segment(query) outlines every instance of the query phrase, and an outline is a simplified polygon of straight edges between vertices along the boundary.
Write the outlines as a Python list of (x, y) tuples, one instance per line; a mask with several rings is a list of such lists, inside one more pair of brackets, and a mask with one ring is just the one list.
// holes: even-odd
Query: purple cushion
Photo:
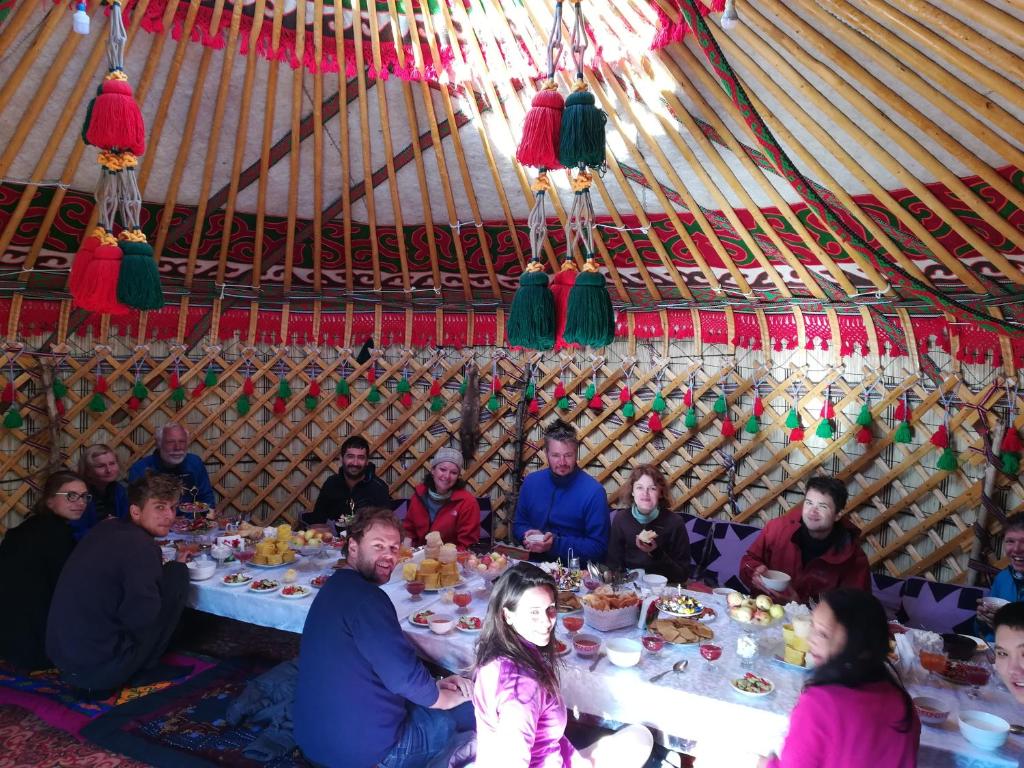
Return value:
[(715, 523), (703, 518), (686, 513), (681, 513), (687, 533), (690, 547), (690, 557), (692, 566), (691, 575), (692, 579), (699, 579), (703, 577), (708, 553), (708, 544)]
[(713, 535), (709, 538), (705, 574), (705, 583), (731, 588), (746, 592), (748, 588), (739, 580), (739, 571), (740, 561), (761, 530), (759, 527), (735, 523), (717, 522), (713, 524)]
[(896, 618), (902, 604), (902, 597), (905, 580), (885, 574), (871, 573), (873, 595), (880, 601), (885, 609), (887, 616), (890, 620)]
[(977, 600), (988, 594), (986, 589), (935, 582), (916, 577), (905, 580), (902, 597), (902, 605), (898, 613), (898, 619), (908, 627), (925, 629), (939, 633), (956, 632), (974, 634)]

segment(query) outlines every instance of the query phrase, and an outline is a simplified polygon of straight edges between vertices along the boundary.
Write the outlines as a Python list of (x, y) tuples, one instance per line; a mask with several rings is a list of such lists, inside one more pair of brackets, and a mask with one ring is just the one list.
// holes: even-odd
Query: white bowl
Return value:
[(737, 590), (727, 587), (717, 587), (712, 590), (712, 594), (722, 597), (726, 597), (730, 594), (736, 592)]
[(766, 588), (776, 592), (783, 592), (788, 588), (791, 578), (788, 574), (775, 570), (766, 570), (761, 575), (762, 582)]
[(632, 667), (639, 663), (642, 653), (642, 644), (638, 641), (626, 638), (614, 638), (606, 641), (606, 650), (609, 660), (615, 665), (621, 667)]
[(429, 628), (437, 634), (442, 635), (446, 634), (451, 631), (455, 624), (455, 619), (451, 616), (439, 614), (440, 615), (434, 615), (429, 618)]
[(217, 563), (211, 560), (209, 561), (192, 561), (187, 564), (190, 579), (194, 581), (200, 581), (208, 579), (212, 577), (217, 567)]
[(981, 599), (982, 606), (988, 610), (994, 612), (1011, 601), (1002, 598), (987, 596)]
[(537, 543), (543, 542), (545, 538), (545, 534), (541, 533), (535, 533), (529, 535), (525, 537), (524, 542)]
[(988, 750), (994, 750), (1000, 747), (1006, 742), (1009, 732), (1010, 725), (1006, 720), (991, 714), (977, 710), (966, 710), (959, 713), (958, 721), (961, 733), (968, 742), (981, 749)]
[(944, 701), (933, 697), (919, 696), (912, 699), (919, 718), (923, 724), (937, 727), (941, 727), (948, 718), (950, 712), (950, 708)]
[(657, 574), (644, 574), (643, 580), (644, 586), (659, 595), (664, 588), (668, 581), (667, 577)]

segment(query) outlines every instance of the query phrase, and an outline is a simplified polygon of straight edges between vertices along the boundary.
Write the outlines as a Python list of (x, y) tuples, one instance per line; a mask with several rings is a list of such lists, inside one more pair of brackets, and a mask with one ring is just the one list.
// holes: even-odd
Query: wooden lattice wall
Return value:
[[(492, 347), (437, 351), (383, 347), (366, 364), (356, 364), (353, 350), (320, 346), (210, 346), (185, 356), (184, 348), (157, 342), (139, 347), (112, 333), (106, 346), (73, 336), (59, 358), (33, 354), (31, 338), (15, 361), (15, 382), (25, 427), (0, 433), (0, 477), (4, 490), (1, 520), (10, 527), (24, 516), (48, 461), (75, 462), (82, 446), (101, 441), (117, 445), (125, 466), (152, 450), (154, 427), (172, 419), (187, 424), (194, 438), (193, 450), (204, 457), (223, 509), (266, 523), (281, 517), (291, 520), (310, 507), (323, 480), (337, 469), (338, 447), (346, 436), (357, 431), (369, 438), (378, 469), (396, 496), (408, 496), (435, 449), (457, 439), (462, 405), (459, 387), (468, 364), (479, 366), (482, 442), (467, 476), (476, 493), (490, 496), (501, 521), (508, 515), (516, 406), (523, 393), (526, 368), (535, 363), (542, 416), (529, 419), (525, 454), (530, 469), (541, 465), (539, 425), (559, 413), (575, 423), (582, 437), (581, 463), (614, 493), (636, 463), (655, 460), (670, 474), (677, 508), (708, 518), (761, 524), (797, 504), (803, 479), (818, 470), (837, 474), (849, 483), (853, 519), (865, 534), (865, 547), (875, 569), (894, 575), (924, 574), (947, 581), (966, 581), (968, 557), (980, 511), (985, 459), (981, 453), (980, 418), (992, 426), (1005, 418), (1008, 393), (990, 370), (964, 365), (954, 376), (949, 359), (936, 361), (951, 374), (938, 384), (908, 370), (904, 357), (875, 370), (856, 357), (830, 363), (826, 353), (803, 350), (764, 354), (674, 342), (647, 348), (617, 342), (600, 357), (581, 353), (532, 357)], [(949, 397), (951, 438), (961, 461), (957, 472), (937, 471), (938, 451), (928, 439), (944, 418), (942, 397)], [(914, 439), (909, 445), (893, 442), (893, 409), (905, 391), (913, 408)], [(42, 384), (44, 368), (60, 361), (55, 373), (68, 385), (64, 417), (50, 424), (55, 402)], [(1024, 507), (1024, 486), (1001, 475), (996, 501), (1011, 516)], [(856, 443), (854, 421), (869, 388), (875, 438), (866, 446)], [(836, 436), (828, 441), (813, 434), (829, 387), (836, 412)], [(647, 416), (657, 387), (666, 394), (665, 431), (657, 435), (648, 429)], [(712, 404), (721, 392), (726, 393), (737, 438), (724, 439)], [(795, 396), (808, 439), (790, 444), (785, 419)], [(766, 409), (757, 435), (745, 433), (757, 378)], [(249, 414), (240, 417), (236, 406), (248, 365), (257, 390)], [(700, 423), (694, 430), (685, 429), (683, 395), (692, 377)], [(98, 370), (109, 381), (105, 411), (97, 414), (88, 408)], [(628, 380), (638, 415), (627, 422), (620, 415), (618, 391)], [(283, 416), (272, 413), (281, 371), (293, 392)], [(136, 412), (127, 407), (137, 372), (150, 392)], [(351, 405), (338, 408), (333, 390), (341, 374), (351, 383)], [(167, 384), (177, 362), (187, 399), (176, 405)], [(485, 409), (495, 368), (501, 377), (500, 407), (492, 414)], [(437, 414), (430, 409), (429, 387), (436, 376), (441, 382), (445, 407)], [(568, 390), (571, 409), (559, 412), (552, 394), (560, 377)], [(381, 402), (368, 402), (367, 370), (375, 364)], [(317, 376), (323, 392), (310, 411), (304, 402), (311, 376)], [(397, 385), (404, 375), (411, 381), (413, 406), (402, 407)], [(592, 380), (604, 402), (601, 411), (590, 408), (583, 392)], [(212, 368), (218, 383), (193, 397), (193, 390)], [(53, 439), (59, 440), (59, 455), (50, 453)]]

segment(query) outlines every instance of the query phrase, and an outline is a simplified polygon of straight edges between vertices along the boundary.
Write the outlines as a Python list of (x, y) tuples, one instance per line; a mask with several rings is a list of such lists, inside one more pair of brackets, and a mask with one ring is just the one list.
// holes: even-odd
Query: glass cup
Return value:
[(707, 662), (706, 670), (710, 673), (715, 670), (713, 662), (717, 661), (722, 656), (722, 647), (711, 643), (702, 643), (699, 649), (701, 655)]
[(988, 668), (980, 666), (970, 665), (963, 669), (963, 676), (965, 681), (969, 683), (971, 687), (967, 694), (968, 697), (974, 699), (979, 698), (980, 686), (987, 685), (991, 675), (991, 671)]
[(419, 601), (423, 598), (421, 596), (425, 588), (425, 583), (422, 581), (410, 581), (405, 583), (405, 587), (410, 596), (410, 601)]
[(569, 631), (570, 642), (575, 638), (576, 634), (582, 629), (584, 622), (583, 617), (573, 615), (562, 616), (562, 623), (568, 633)]
[(463, 614), (468, 613), (468, 607), (472, 601), (472, 594), (467, 590), (456, 590), (453, 595), (453, 601), (456, 606), (458, 606), (458, 613)]

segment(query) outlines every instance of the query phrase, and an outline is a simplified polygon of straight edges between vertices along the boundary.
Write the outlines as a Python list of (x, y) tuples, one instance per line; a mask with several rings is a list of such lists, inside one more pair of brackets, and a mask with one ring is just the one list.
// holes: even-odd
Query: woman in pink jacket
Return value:
[(479, 768), (588, 768), (610, 766), (617, 768), (639, 768), (650, 754), (653, 738), (648, 730), (640, 726), (629, 726), (582, 751), (577, 751), (565, 735), (567, 712), (560, 693), (554, 634), (556, 615), (556, 585), (550, 575), (530, 563), (520, 563), (506, 571), (496, 583), (477, 649), (473, 699), (477, 726), (477, 749), (475, 765)]
[(790, 727), (780, 755), (761, 759), (760, 768), (861, 768), (874, 765), (890, 768), (915, 768), (921, 726), (911, 699), (888, 662), (889, 638), (885, 611), (878, 599), (863, 590), (847, 588), (826, 593), (812, 614), (812, 632), (808, 643), (815, 669), (791, 715)]

